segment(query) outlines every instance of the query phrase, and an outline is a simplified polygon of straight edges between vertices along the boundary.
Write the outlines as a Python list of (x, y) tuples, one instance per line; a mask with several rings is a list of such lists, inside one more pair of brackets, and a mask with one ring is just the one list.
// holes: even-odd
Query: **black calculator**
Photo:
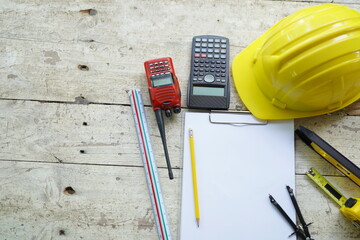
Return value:
[(225, 110), (229, 108), (230, 91), (229, 90), (230, 85), (229, 80), (229, 39), (221, 36), (203, 35), (193, 37), (192, 43), (191, 62), (191, 68), (188, 89), (188, 108), (207, 109), (212, 109)]

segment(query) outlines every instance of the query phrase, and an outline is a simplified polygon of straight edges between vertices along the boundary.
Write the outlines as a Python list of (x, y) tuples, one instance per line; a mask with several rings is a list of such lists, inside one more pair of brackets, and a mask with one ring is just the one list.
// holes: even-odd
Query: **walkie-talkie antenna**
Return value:
[(155, 113), (156, 118), (158, 126), (162, 141), (165, 154), (166, 161), (168, 170), (169, 178), (172, 179), (174, 178), (172, 170), (169, 156), (167, 146), (165, 132), (165, 126), (161, 109), (159, 109), (154, 111)]

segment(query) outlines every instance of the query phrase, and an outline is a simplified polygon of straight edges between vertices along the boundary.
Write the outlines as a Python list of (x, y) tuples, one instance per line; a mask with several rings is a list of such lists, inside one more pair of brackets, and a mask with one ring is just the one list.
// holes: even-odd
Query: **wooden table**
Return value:
[[(327, 2), (338, 2), (360, 11), (360, 2), (355, 0), (281, 1), (260, 0), (256, 1), (186, 1), (182, 0), (164, 1), (83, 1), (49, 1), (39, 0), (34, 2), (5, 0), (1, 3), (0, 28), (0, 137), (0, 239), (157, 239), (156, 232), (127, 92), (138, 87), (143, 93), (151, 135), (174, 240), (179, 238), (182, 158), (182, 134), (183, 114), (186, 110), (186, 97), (190, 58), (191, 40), (194, 35), (211, 34), (227, 36), (231, 42), (231, 59), (279, 20), (299, 9)], [(303, 173), (310, 167), (314, 167), (322, 173), (347, 196), (360, 197), (360, 188), (343, 176), (296, 137), (296, 194), (305, 219), (314, 222), (310, 229), (314, 239), (360, 239), (360, 232), (340, 213), (336, 204), (316, 188)], [(154, 115), (149, 102), (143, 66), (143, 61), (166, 56), (172, 56), (181, 86), (183, 107), (182, 114), (166, 120), (166, 134), (175, 177), (171, 182), (168, 178), (161, 142)], [(356, 164), (360, 165), (359, 143), (360, 135), (360, 102), (334, 114), (295, 120), (295, 126), (302, 125), (315, 131)], [(243, 106), (232, 83), (230, 110), (242, 110)]]

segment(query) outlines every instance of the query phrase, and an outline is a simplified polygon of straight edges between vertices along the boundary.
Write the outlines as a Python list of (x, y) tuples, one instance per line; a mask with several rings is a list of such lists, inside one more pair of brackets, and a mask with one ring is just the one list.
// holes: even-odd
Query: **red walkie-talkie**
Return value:
[(174, 113), (180, 113), (181, 109), (181, 93), (177, 77), (176, 78), (175, 72), (172, 61), (170, 57), (155, 59), (144, 62), (144, 64), (150, 97), (152, 106), (156, 116), (157, 122), (162, 140), (167, 164), (170, 179), (173, 179), (173, 175), (172, 171), (166, 142), (165, 131), (164, 123), (162, 114), (162, 110), (164, 110), (167, 117), (170, 117), (172, 114), (172, 109)]

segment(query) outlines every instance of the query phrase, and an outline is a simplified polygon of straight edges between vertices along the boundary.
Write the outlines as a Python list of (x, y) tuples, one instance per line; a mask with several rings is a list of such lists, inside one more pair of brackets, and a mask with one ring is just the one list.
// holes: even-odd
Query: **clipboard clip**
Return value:
[(226, 124), (238, 126), (247, 125), (264, 125), (268, 124), (268, 120), (262, 120), (258, 119), (252, 115), (249, 111), (223, 111), (217, 110), (213, 111), (213, 110), (209, 112), (209, 122), (213, 124)]

